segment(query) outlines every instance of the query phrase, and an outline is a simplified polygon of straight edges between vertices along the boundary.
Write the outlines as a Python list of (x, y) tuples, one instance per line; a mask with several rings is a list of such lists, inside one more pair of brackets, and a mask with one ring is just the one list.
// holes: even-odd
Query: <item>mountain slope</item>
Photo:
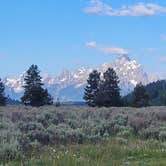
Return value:
[[(83, 67), (72, 71), (65, 70), (59, 75), (54, 77), (52, 76), (43, 76), (43, 81), (45, 85), (45, 86), (54, 98), (60, 97), (61, 100), (66, 101), (78, 101), (82, 100), (83, 92), (88, 77), (90, 72), (92, 72), (93, 68)], [(102, 73), (106, 71), (109, 67), (114, 68), (114, 69), (119, 77), (120, 81), (121, 95), (125, 95), (131, 92), (136, 85), (137, 83), (141, 82), (145, 84), (149, 83), (157, 79), (151, 79), (143, 70), (140, 64), (126, 56), (123, 56), (110, 63), (105, 63), (101, 65), (94, 68), (98, 70)], [(15, 99), (19, 99), (23, 92), (23, 83), (24, 73), (17, 78), (6, 78), (5, 77), (4, 82), (6, 86), (6, 92), (11, 98)]]

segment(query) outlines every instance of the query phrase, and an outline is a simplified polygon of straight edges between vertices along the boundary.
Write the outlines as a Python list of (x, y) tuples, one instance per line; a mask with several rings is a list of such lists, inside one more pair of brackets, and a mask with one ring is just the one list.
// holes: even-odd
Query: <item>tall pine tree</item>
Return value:
[(85, 89), (84, 96), (85, 97), (83, 97), (86, 102), (89, 106), (94, 107), (96, 106), (96, 96), (99, 89), (100, 79), (100, 73), (96, 70), (93, 71), (93, 72), (89, 74), (89, 77), (87, 81), (87, 85)]
[(140, 84), (136, 84), (138, 85), (134, 88), (134, 90), (132, 94), (132, 106), (135, 107), (145, 107), (149, 105), (149, 97), (146, 91), (145, 85), (144, 87), (141, 82)]
[(96, 102), (98, 106), (103, 106), (107, 107), (116, 106), (121, 106), (121, 102), (120, 89), (118, 83), (119, 85), (119, 79), (114, 70), (115, 69), (109, 68), (108, 69), (105, 73), (104, 72), (103, 79), (104, 79), (100, 85), (99, 91), (98, 91), (96, 99)]
[(6, 98), (4, 93), (5, 89), (5, 87), (1, 79), (0, 80), (0, 106), (5, 106), (7, 101), (7, 98)]
[(22, 103), (26, 104), (25, 105), (37, 106), (49, 105), (53, 104), (53, 100), (49, 93), (48, 93), (47, 89), (45, 89), (43, 88), (43, 84), (41, 80), (42, 79), (40, 75), (40, 71), (38, 70), (38, 66), (36, 65), (32, 65), (28, 70), (24, 79), (24, 86), (23, 86), (25, 91), (23, 97), (21, 99)]

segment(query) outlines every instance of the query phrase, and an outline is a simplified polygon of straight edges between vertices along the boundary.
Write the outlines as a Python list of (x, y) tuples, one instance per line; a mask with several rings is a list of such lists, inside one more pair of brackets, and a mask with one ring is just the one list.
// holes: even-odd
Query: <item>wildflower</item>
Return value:
[(68, 149), (66, 152), (65, 150), (65, 154), (68, 154), (69, 153)]

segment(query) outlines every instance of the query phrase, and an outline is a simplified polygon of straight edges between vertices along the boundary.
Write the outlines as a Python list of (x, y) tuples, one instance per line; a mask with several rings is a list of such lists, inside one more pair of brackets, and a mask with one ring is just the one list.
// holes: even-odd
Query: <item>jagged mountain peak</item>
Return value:
[(114, 68), (118, 73), (118, 70), (123, 70), (123, 72), (127, 71), (128, 70), (133, 70), (139, 68), (141, 68), (141, 65), (139, 63), (138, 64), (136, 60), (132, 60), (128, 57), (130, 56), (124, 55), (111, 62), (104, 63), (99, 67), (103, 70), (106, 70), (110, 67)]
[(123, 55), (118, 58), (117, 57), (117, 61), (131, 61), (131, 58), (127, 55)]

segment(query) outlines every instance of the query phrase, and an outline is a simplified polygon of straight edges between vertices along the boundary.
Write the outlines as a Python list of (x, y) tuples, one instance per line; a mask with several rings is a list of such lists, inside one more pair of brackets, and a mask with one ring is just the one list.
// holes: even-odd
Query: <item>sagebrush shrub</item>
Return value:
[(129, 125), (133, 128), (135, 133), (137, 133), (141, 130), (147, 127), (147, 126), (149, 122), (145, 117), (141, 117), (131, 116), (129, 118)]
[(158, 111), (157, 113), (156, 111), (156, 116), (158, 119), (159, 120), (166, 121), (166, 111)]
[(144, 138), (147, 139), (159, 139), (159, 131), (160, 133), (159, 129), (153, 126), (154, 127), (150, 127), (143, 130), (139, 132), (139, 135)]
[[(166, 141), (166, 137), (165, 114), (166, 110), (165, 107), (154, 107), (137, 109), (133, 108), (103, 108), (75, 107), (61, 107), (47, 106), (36, 108), (21, 106), (9, 106), (5, 107), (0, 107), (0, 137), (1, 157), (5, 154), (10, 157), (7, 157), (6, 160), (14, 158), (13, 156), (18, 156), (18, 154), (27, 154), (33, 149), (39, 149), (43, 146), (76, 143), (80, 144), (88, 142), (93, 143), (97, 143), (101, 141), (109, 139), (111, 137), (118, 136), (125, 143), (127, 138), (134, 134), (143, 138), (148, 139), (157, 139), (162, 141)], [(12, 145), (13, 142), (18, 143), (13, 146)], [(7, 151), (9, 154), (11, 155), (7, 155)]]
[(127, 128), (125, 129), (120, 131), (117, 135), (117, 136), (125, 138), (129, 138), (133, 133), (132, 129), (131, 128)]
[(166, 141), (166, 131), (160, 131), (159, 134), (159, 139), (162, 141)]
[(11, 143), (0, 144), (0, 161), (4, 161), (4, 160), (8, 161), (11, 160), (15, 160), (19, 158), (20, 158), (21, 154), (20, 148), (18, 142), (16, 141)]

